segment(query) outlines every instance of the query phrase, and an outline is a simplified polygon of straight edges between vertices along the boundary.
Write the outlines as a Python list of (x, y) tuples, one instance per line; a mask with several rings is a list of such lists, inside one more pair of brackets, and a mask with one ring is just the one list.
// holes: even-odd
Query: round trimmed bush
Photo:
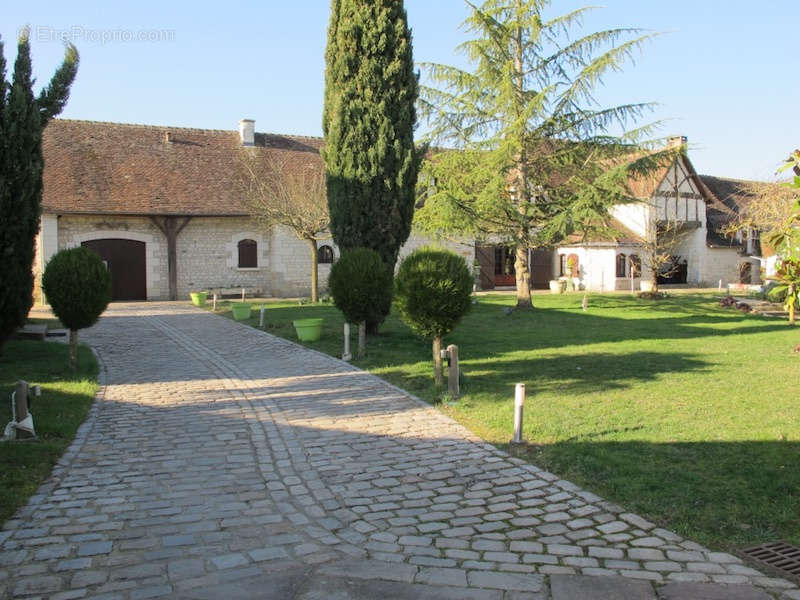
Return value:
[(88, 327), (94, 324), (110, 302), (111, 296), (111, 277), (104, 263), (96, 253), (83, 246), (59, 251), (49, 260), (42, 277), (42, 288), (54, 313), (61, 323), (71, 331), (70, 340), (70, 363), (74, 370), (76, 364), (77, 340), (77, 330)]
[(402, 318), (416, 333), (427, 338), (440, 338), (450, 332), (470, 307), (473, 277), (464, 258), (452, 252), (429, 248), (422, 248), (415, 251), (403, 260), (395, 278), (395, 302)]
[(357, 248), (344, 251), (339, 260), (332, 265), (328, 284), (335, 306), (342, 312), (349, 323), (360, 323), (364, 321), (380, 321), (383, 317), (383, 307), (391, 303), (392, 285), (392, 275), (383, 262), (379, 254), (371, 249)]

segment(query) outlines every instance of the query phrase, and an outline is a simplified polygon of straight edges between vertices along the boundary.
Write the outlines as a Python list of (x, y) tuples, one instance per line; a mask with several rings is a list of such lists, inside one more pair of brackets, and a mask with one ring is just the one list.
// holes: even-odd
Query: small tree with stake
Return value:
[(358, 354), (359, 358), (364, 357), (366, 340), (366, 321), (381, 318), (384, 306), (391, 301), (392, 275), (377, 252), (364, 248), (357, 248), (344, 252), (339, 260), (332, 266), (329, 278), (329, 289), (335, 305), (344, 315), (347, 323), (359, 323), (359, 341)]
[(441, 349), (443, 336), (450, 332), (470, 307), (473, 278), (464, 259), (453, 252), (422, 247), (409, 255), (401, 264), (395, 279), (395, 302), (400, 315), (416, 334), (432, 339), (432, 352), (434, 367), (434, 380), (437, 387), (443, 386)]
[(77, 365), (78, 330), (94, 325), (111, 300), (111, 277), (105, 265), (97, 254), (84, 247), (78, 247), (61, 251), (54, 255), (48, 263), (43, 275), (42, 284), (52, 310), (61, 323), (70, 330), (70, 367), (75, 372)]

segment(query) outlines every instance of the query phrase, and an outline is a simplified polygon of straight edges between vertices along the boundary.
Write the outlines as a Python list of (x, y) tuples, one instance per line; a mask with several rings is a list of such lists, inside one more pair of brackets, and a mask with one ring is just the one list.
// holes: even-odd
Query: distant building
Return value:
[[(43, 149), (45, 158), (43, 212), (34, 271), (40, 274), (48, 259), (59, 249), (84, 245), (98, 252), (111, 270), (114, 300), (185, 299), (193, 290), (228, 290), (246, 288), (248, 292), (278, 297), (307, 296), (310, 292), (310, 259), (307, 246), (285, 227), (264, 231), (251, 218), (237, 181), (240, 176), (239, 154), (243, 146), (260, 146), (271, 150), (268, 154), (301, 168), (324, 168), (318, 152), (324, 141), (320, 138), (256, 133), (253, 120), (242, 120), (238, 131), (194, 129), (54, 119), (44, 131)], [(319, 243), (320, 285), (325, 288), (331, 263), (340, 255), (333, 241)], [(447, 244), (471, 263), (475, 248), (469, 244)], [(401, 251), (401, 256), (429, 241), (412, 235)]]

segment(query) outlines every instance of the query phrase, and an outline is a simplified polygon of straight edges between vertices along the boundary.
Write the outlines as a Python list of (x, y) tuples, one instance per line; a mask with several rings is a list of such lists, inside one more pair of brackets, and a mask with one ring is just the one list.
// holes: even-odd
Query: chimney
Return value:
[(254, 146), (255, 121), (251, 119), (243, 119), (239, 121), (239, 130), (242, 146)]
[(667, 148), (674, 148), (683, 146), (687, 144), (688, 140), (687, 136), (671, 136), (667, 138)]

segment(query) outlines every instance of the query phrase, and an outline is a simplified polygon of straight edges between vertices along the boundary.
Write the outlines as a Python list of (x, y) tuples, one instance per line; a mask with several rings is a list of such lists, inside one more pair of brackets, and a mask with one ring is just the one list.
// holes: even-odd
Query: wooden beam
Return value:
[(173, 216), (163, 217), (163, 221), (159, 221), (155, 216), (151, 216), (151, 220), (165, 236), (167, 241), (168, 276), (169, 290), (169, 300), (177, 300), (177, 236), (185, 227), (190, 222), (192, 217), (183, 217), (182, 223), (178, 224), (178, 218)]

